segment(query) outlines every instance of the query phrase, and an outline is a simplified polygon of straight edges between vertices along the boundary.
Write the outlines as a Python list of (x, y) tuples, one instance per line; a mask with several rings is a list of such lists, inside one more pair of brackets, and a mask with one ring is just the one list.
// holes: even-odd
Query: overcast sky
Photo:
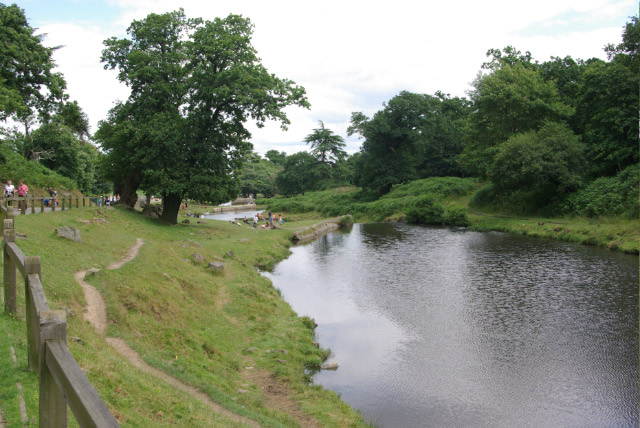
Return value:
[(261, 130), (251, 125), (255, 150), (263, 155), (270, 148), (291, 153), (307, 149), (303, 140), (322, 120), (328, 128), (346, 139), (348, 153), (357, 151), (361, 142), (353, 137), (347, 139), (346, 131), (352, 111), (361, 111), (370, 116), (381, 108), (383, 103), (403, 90), (431, 94), (438, 90), (456, 96), (465, 96), (486, 57), (487, 50), (511, 45), (522, 51), (530, 51), (534, 58), (542, 62), (553, 56), (579, 58), (606, 57), (602, 49), (607, 43), (620, 43), (623, 25), (638, 14), (638, 0), (552, 0), (520, 1), (514, 0), (458, 1), (375, 1), (325, 0), (321, 1), (209, 0), (22, 0), (16, 2), (25, 12), (31, 26), (46, 34), (45, 46), (64, 46), (55, 52), (54, 60), (68, 82), (68, 92), (89, 116), (92, 133), (117, 99), (126, 100), (129, 90), (117, 81), (115, 71), (105, 71), (100, 61), (103, 40), (113, 36), (123, 38), (132, 19), (143, 19), (148, 13), (162, 13), (183, 7), (187, 16), (211, 19), (234, 13), (249, 17), (255, 25), (253, 44), (267, 69), (281, 78), (287, 78), (306, 88), (312, 109), (290, 108), (286, 111), (292, 123), (286, 133), (274, 122)]

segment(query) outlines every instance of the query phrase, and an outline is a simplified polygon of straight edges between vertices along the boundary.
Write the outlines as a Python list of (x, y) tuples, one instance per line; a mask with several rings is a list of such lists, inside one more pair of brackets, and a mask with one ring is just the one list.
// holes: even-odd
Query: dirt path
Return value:
[[(259, 423), (236, 414), (228, 410), (216, 403), (207, 395), (193, 387), (184, 383), (153, 367), (144, 362), (140, 355), (128, 346), (122, 339), (114, 338), (106, 338), (107, 342), (134, 366), (152, 375), (197, 398), (215, 412), (224, 416), (237, 423), (256, 428), (260, 427)], [(84, 316), (94, 327), (99, 334), (104, 336), (106, 332), (107, 320), (106, 305), (102, 296), (98, 290), (84, 280), (89, 270), (82, 270), (74, 273), (75, 280), (82, 286), (87, 304)], [(144, 244), (143, 240), (138, 238), (122, 260), (108, 265), (107, 270), (114, 270), (119, 268), (136, 257), (140, 248)]]

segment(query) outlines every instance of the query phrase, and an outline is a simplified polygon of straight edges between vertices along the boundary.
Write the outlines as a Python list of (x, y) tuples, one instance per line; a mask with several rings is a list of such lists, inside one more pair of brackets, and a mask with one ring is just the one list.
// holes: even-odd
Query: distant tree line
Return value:
[[(339, 185), (354, 184), (379, 196), (388, 193), (393, 186), (422, 178), (442, 176), (474, 176), (489, 184), (478, 192), (473, 203), (522, 212), (542, 211), (554, 214), (576, 213), (589, 215), (612, 214), (638, 216), (638, 121), (640, 62), (640, 33), (637, 16), (625, 25), (621, 44), (605, 46), (607, 61), (594, 58), (588, 60), (554, 57), (541, 63), (511, 46), (487, 51), (488, 60), (482, 67), (472, 86), (468, 99), (449, 96), (440, 92), (431, 95), (402, 92), (387, 102), (371, 118), (359, 112), (352, 113), (348, 135), (357, 135), (363, 139), (360, 151), (352, 156), (339, 155), (333, 164), (325, 162), (318, 148), (288, 156), (276, 178), (272, 192), (287, 195)], [(311, 142), (313, 136), (328, 131), (322, 126), (304, 141)]]

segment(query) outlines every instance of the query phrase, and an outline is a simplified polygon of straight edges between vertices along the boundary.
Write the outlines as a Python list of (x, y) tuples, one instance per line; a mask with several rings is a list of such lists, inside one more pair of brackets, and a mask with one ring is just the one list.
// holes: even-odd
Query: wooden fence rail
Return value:
[[(25, 301), (29, 370), (38, 372), (39, 380), (39, 426), (50, 428), (67, 427), (67, 403), (81, 427), (120, 427), (117, 422), (86, 377), (66, 346), (66, 335), (67, 325), (65, 311), (50, 310), (44, 294), (42, 283), (40, 256), (26, 256), (15, 243), (14, 216), (13, 209), (0, 203), (0, 211), (3, 215), (2, 232), (4, 240), (3, 251), (4, 274), (5, 312), (15, 314), (17, 310), (16, 299), (16, 268), (25, 280)], [(80, 204), (76, 198), (76, 207)]]
[[(55, 197), (55, 203), (51, 197), (38, 197), (34, 196), (18, 197), (3, 197), (0, 205), (6, 208), (11, 207), (18, 210), (18, 214), (26, 214), (30, 210), (32, 214), (39, 212), (45, 212), (45, 208), (51, 208), (51, 211), (72, 209), (75, 201), (75, 208), (86, 207), (99, 206), (103, 206), (110, 200), (105, 196), (87, 196), (75, 197), (70, 195), (66, 196)], [(45, 205), (45, 201), (49, 201), (48, 205)], [(38, 205), (39, 211), (35, 210)]]

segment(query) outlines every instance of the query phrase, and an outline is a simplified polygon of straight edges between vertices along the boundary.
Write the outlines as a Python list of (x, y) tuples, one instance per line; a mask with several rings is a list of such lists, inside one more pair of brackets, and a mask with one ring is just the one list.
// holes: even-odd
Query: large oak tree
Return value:
[(238, 186), (232, 173), (238, 170), (244, 156), (251, 151), (250, 134), (245, 125), (248, 120), (255, 121), (259, 128), (268, 120), (280, 121), (283, 130), (290, 123), (283, 109), (290, 105), (309, 106), (304, 89), (288, 79), (280, 79), (266, 70), (251, 43), (253, 27), (249, 19), (234, 15), (209, 21), (185, 18), (183, 10), (158, 15), (151, 14), (141, 21), (134, 21), (128, 29), (128, 38), (106, 40), (102, 58), (106, 68), (119, 69), (119, 79), (131, 87), (131, 95), (125, 104), (118, 107), (101, 126), (100, 139), (121, 180), (129, 183), (129, 191), (123, 196), (130, 202), (135, 199), (127, 197), (139, 187), (147, 192), (163, 196), (163, 220), (176, 224), (180, 202), (186, 197), (217, 203), (228, 200), (237, 194)]

